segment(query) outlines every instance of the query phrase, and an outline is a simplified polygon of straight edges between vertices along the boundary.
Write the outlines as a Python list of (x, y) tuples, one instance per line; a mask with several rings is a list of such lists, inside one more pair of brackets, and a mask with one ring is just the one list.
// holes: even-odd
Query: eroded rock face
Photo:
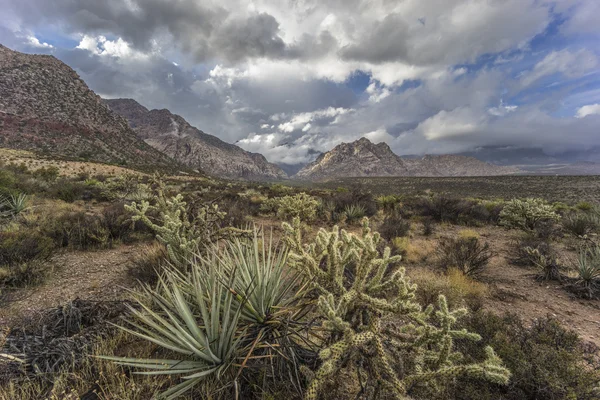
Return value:
[(36, 151), (55, 156), (74, 157), (83, 157), (96, 161), (145, 166), (162, 166), (177, 167), (176, 163), (138, 138), (124, 118), (112, 112), (96, 94), (87, 87), (74, 70), (54, 57), (46, 55), (30, 55), (17, 52), (0, 45), (0, 146)]
[(471, 157), (452, 155), (433, 156), (429, 155), (417, 159), (402, 158), (393, 153), (386, 143), (374, 144), (364, 137), (352, 143), (342, 143), (330, 151), (321, 155), (312, 163), (305, 167), (296, 174), (295, 178), (307, 180), (322, 180), (346, 177), (391, 176), (481, 176), (502, 175), (516, 173), (518, 169), (511, 167), (501, 167), (486, 163)]
[(182, 117), (165, 109), (159, 110), (148, 110), (133, 99), (114, 99), (105, 101), (112, 110), (127, 119), (130, 125), (141, 139), (153, 147), (180, 162), (192, 168), (200, 169), (209, 174), (221, 177), (257, 180), (270, 180), (286, 178), (287, 176), (283, 170), (274, 164), (270, 163), (260, 154), (248, 152), (235, 145), (227, 143), (192, 126)]

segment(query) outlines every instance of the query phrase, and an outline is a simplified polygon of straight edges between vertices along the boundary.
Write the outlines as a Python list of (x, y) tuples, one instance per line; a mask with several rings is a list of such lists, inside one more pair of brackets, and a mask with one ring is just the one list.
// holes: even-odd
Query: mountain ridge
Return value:
[(238, 178), (254, 180), (273, 180), (287, 178), (287, 174), (279, 167), (274, 164), (268, 162), (262, 154), (248, 152), (235, 145), (223, 141), (215, 136), (206, 133), (188, 123), (182, 116), (173, 113), (167, 109), (154, 109), (150, 110), (133, 99), (104, 99), (105, 104), (114, 112), (127, 119), (131, 127), (141, 139), (151, 146), (189, 167), (202, 169), (206, 173), (225, 178)]
[(35, 55), (21, 53), (0, 45), (0, 129), (2, 133), (0, 137), (0, 146), (38, 152), (55, 156), (83, 158), (95, 161), (135, 166), (180, 168), (178, 164), (167, 156), (159, 152), (138, 138), (125, 119), (111, 112), (98, 95), (93, 92), (72, 68), (51, 55)]
[(472, 157), (457, 155), (426, 155), (420, 158), (404, 158), (395, 154), (387, 144), (383, 142), (376, 144), (364, 137), (350, 143), (341, 143), (329, 151), (320, 155), (317, 159), (300, 170), (293, 178), (304, 180), (322, 180), (345, 177), (394, 176), (419, 176), (423, 177), (448, 176), (486, 176), (515, 174), (520, 171), (516, 168), (489, 164)]

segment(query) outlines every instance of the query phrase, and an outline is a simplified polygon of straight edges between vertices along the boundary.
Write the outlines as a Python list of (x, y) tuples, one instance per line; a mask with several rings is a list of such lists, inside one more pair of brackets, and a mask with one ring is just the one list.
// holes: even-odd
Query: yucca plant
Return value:
[(388, 213), (394, 211), (394, 210), (399, 202), (399, 198), (393, 195), (384, 195), (376, 198), (376, 202), (379, 208), (381, 208), (384, 212)]
[(359, 204), (352, 204), (345, 207), (344, 212), (347, 221), (351, 223), (354, 222), (358, 221), (365, 216), (365, 207)]
[[(206, 378), (211, 377), (224, 384), (233, 382), (242, 350), (243, 330), (241, 333), (239, 323), (243, 303), (235, 301), (235, 294), (228, 288), (233, 282), (224, 285), (219, 280), (216, 262), (211, 264), (203, 265), (206, 269), (193, 268), (189, 274), (184, 274), (173, 268), (166, 270), (159, 280), (156, 290), (145, 286), (141, 294), (136, 295), (138, 307), (128, 306), (135, 320), (128, 320), (125, 326), (117, 326), (122, 330), (180, 355), (180, 359), (142, 359), (122, 357), (99, 357), (122, 365), (144, 370), (133, 373), (145, 375), (183, 375), (183, 381), (159, 395), (160, 398), (174, 399), (191, 389)], [(193, 293), (187, 293), (181, 289), (183, 281), (191, 283), (187, 287), (194, 288)]]
[(595, 245), (595, 246), (590, 247), (580, 250), (578, 258), (578, 266), (577, 270), (578, 274), (578, 278), (576, 284), (584, 289), (586, 297), (591, 298), (593, 297), (594, 293), (600, 284), (600, 246)]
[(584, 236), (592, 232), (597, 231), (600, 226), (600, 220), (596, 214), (580, 212), (571, 213), (564, 216), (562, 220), (562, 224), (563, 228), (576, 236)]
[[(252, 240), (248, 240), (237, 238), (226, 243), (224, 249), (220, 251), (214, 249), (221, 266), (220, 271), (223, 278), (233, 277), (233, 289), (243, 305), (242, 312), (242, 318), (252, 323), (263, 324), (276, 319), (276, 314), (281, 311), (287, 312), (287, 306), (301, 299), (301, 291), (295, 291), (301, 280), (299, 274), (292, 270), (285, 270), (289, 250), (285, 247), (274, 243), (272, 235), (266, 239), (264, 232), (254, 227)], [(241, 297), (243, 293), (247, 294), (245, 298)]]
[[(242, 369), (250, 363), (255, 367), (270, 363), (268, 370), (289, 375), (294, 385), (300, 387), (299, 362), (312, 347), (307, 329), (311, 325), (300, 321), (310, 309), (312, 302), (305, 297), (300, 273), (287, 268), (288, 249), (273, 242), (272, 235), (268, 239), (260, 228), (254, 227), (252, 238), (236, 238), (221, 245), (213, 244), (205, 254), (196, 254), (185, 269), (170, 267), (160, 277), (157, 289), (144, 288), (142, 295), (136, 297), (142, 309), (131, 308), (137, 321), (131, 321), (123, 329), (137, 336), (183, 355), (182, 364), (175, 364), (170, 360), (143, 360), (110, 357), (106, 358), (127, 366), (154, 369), (143, 373), (168, 374), (175, 373), (186, 374), (188, 369), (194, 369), (183, 379), (195, 381), (187, 386), (185, 381), (166, 392), (167, 397), (181, 393), (197, 384), (203, 377), (216, 376), (219, 383), (234, 382)], [(233, 366), (239, 372), (234, 375)], [(145, 299), (151, 299), (150, 305)]]
[(10, 217), (15, 216), (22, 212), (28, 208), (28, 196), (22, 193), (16, 195), (12, 194), (8, 196), (4, 196), (0, 197), (0, 217)]

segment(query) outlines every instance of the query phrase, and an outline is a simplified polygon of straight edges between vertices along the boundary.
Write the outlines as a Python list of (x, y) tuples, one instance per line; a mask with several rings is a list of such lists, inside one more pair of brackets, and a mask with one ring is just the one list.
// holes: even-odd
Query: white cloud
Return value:
[(432, 117), (420, 123), (415, 130), (429, 140), (445, 139), (447, 138), (472, 134), (478, 131), (484, 121), (485, 120), (470, 108), (463, 107), (448, 111), (443, 110)]
[(577, 110), (576, 117), (579, 118), (584, 118), (584, 117), (589, 115), (600, 114), (600, 104), (589, 104), (591, 105), (586, 105), (581, 107)]
[(96, 37), (84, 35), (76, 48), (83, 49), (100, 56), (107, 56), (124, 59), (139, 58), (145, 58), (148, 56), (141, 52), (131, 48), (129, 44), (120, 37), (116, 40), (112, 41), (101, 35)]
[(39, 48), (54, 48), (54, 46), (45, 42), (41, 42), (34, 36), (28, 36), (27, 39), (29, 44), (34, 47)]

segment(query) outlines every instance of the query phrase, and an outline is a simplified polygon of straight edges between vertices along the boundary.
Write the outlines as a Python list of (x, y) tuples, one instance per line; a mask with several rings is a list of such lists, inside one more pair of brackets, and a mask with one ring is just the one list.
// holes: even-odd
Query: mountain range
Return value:
[(189, 124), (184, 118), (165, 109), (149, 109), (132, 99), (102, 99), (90, 89), (74, 70), (53, 56), (24, 54), (0, 45), (0, 146), (34, 151), (51, 156), (84, 159), (101, 162), (123, 164), (135, 167), (197, 170), (217, 177), (256, 180), (279, 180), (288, 178), (306, 180), (321, 180), (343, 177), (386, 176), (482, 176), (514, 174), (600, 174), (600, 164), (592, 161), (600, 160), (600, 150), (592, 149), (583, 155), (571, 155), (568, 160), (548, 155), (538, 149), (481, 149), (475, 152), (454, 155), (398, 156), (385, 143), (373, 144), (366, 137), (351, 143), (343, 143), (317, 157), (315, 161), (307, 165), (278, 165), (271, 163), (261, 154), (248, 152), (233, 144), (228, 143)]
[(255, 180), (266, 179), (270, 180), (287, 178), (287, 174), (278, 166), (268, 162), (262, 154), (248, 152), (235, 145), (227, 143), (192, 126), (183, 117), (171, 113), (168, 109), (154, 110), (149, 110), (132, 99), (110, 99), (104, 101), (113, 112), (127, 119), (131, 127), (141, 139), (151, 146), (188, 167), (199, 169), (211, 175), (227, 178), (238, 178)]
[(486, 176), (515, 174), (520, 171), (515, 167), (499, 166), (483, 162), (472, 157), (457, 155), (427, 155), (421, 158), (403, 158), (395, 154), (386, 143), (375, 144), (364, 137), (351, 143), (342, 143), (331, 150), (320, 155), (317, 159), (300, 170), (294, 177), (303, 180), (323, 180), (346, 177), (391, 176), (421, 176), (425, 177), (446, 176)]

